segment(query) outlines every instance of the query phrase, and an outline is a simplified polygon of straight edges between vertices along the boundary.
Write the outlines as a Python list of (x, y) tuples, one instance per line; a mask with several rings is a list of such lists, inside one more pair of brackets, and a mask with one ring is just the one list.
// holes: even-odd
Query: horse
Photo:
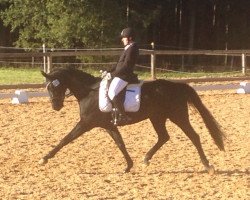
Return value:
[[(147, 166), (155, 154), (170, 138), (166, 126), (166, 120), (168, 119), (179, 127), (191, 141), (197, 150), (201, 161), (208, 173), (213, 174), (215, 170), (206, 157), (201, 144), (199, 136), (190, 124), (188, 110), (188, 104), (196, 108), (203, 120), (214, 142), (221, 151), (225, 150), (223, 141), (225, 136), (219, 125), (209, 110), (205, 106), (196, 92), (192, 87), (185, 83), (177, 82), (161, 79), (146, 81), (141, 85), (141, 104), (138, 112), (133, 112), (127, 113), (132, 120), (128, 124), (133, 124), (149, 118), (158, 137), (157, 141), (153, 146), (146, 154), (144, 158), (144, 162)], [(101, 77), (96, 77), (81, 70), (70, 67), (64, 68), (56, 68), (49, 73), (41, 72), (48, 82), (47, 88), (52, 106), (54, 110), (58, 111), (63, 108), (63, 105), (68, 89), (72, 95), (74, 95), (78, 102), (80, 110), (80, 119), (72, 130), (45, 156), (39, 162), (39, 164), (46, 164), (58, 151), (71, 142), (76, 139), (84, 133), (96, 127), (100, 127), (106, 130), (112, 138), (122, 153), (126, 161), (126, 167), (124, 172), (129, 172), (133, 166), (133, 161), (127, 151), (122, 137), (117, 127), (111, 122), (112, 118), (111, 113), (101, 112), (98, 106), (99, 96), (99, 88)]]

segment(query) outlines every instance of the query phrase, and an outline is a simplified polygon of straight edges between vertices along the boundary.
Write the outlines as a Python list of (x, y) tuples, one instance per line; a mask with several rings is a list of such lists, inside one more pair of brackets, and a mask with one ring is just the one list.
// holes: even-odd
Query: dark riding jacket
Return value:
[(136, 43), (132, 43), (127, 49), (125, 49), (123, 53), (122, 53), (116, 66), (113, 67), (110, 72), (112, 77), (118, 77), (125, 81), (129, 82), (130, 83), (136, 82), (138, 81), (137, 76), (133, 71), (134, 71), (134, 67), (137, 61), (137, 59), (139, 55), (139, 51), (138, 47)]

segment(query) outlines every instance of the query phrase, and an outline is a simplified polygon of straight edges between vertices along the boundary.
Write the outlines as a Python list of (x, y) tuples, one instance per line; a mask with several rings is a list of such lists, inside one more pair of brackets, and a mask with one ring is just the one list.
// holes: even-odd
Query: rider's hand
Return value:
[(112, 78), (110, 73), (106, 72), (108, 71), (102, 71), (101, 69), (100, 73), (101, 71), (101, 78), (103, 78), (104, 80), (104, 78), (108, 80), (110, 80)]
[(101, 76), (101, 78), (103, 78), (107, 75), (107, 71), (104, 71), (100, 70)]
[(108, 79), (106, 80), (111, 80), (112, 78), (111, 73), (107, 73), (105, 77), (106, 78)]

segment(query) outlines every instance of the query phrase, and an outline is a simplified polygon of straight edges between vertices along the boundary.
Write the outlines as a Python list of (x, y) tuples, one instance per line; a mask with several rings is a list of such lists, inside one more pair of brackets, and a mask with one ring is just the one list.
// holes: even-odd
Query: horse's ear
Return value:
[(48, 74), (43, 71), (41, 71), (41, 74), (46, 78), (50, 80), (51, 78)]

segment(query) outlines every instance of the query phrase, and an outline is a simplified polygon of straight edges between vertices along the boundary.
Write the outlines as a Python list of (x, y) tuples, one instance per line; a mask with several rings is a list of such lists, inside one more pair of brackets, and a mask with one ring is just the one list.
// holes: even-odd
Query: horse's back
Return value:
[(142, 85), (141, 108), (147, 110), (151, 110), (151, 108), (155, 110), (158, 110), (159, 114), (161, 112), (167, 113), (165, 112), (172, 112), (178, 108), (182, 107), (183, 108), (187, 106), (188, 99), (190, 94), (190, 90), (193, 90), (190, 86), (185, 83), (176, 82), (160, 79), (154, 81), (146, 82)]
[(174, 96), (179, 96), (179, 95), (183, 96), (188, 93), (189, 90), (192, 89), (188, 84), (180, 82), (176, 82), (162, 79), (157, 79), (157, 80), (146, 82), (142, 85), (142, 92), (149, 93), (151, 92), (152, 95), (159, 94), (163, 96), (167, 95)]

